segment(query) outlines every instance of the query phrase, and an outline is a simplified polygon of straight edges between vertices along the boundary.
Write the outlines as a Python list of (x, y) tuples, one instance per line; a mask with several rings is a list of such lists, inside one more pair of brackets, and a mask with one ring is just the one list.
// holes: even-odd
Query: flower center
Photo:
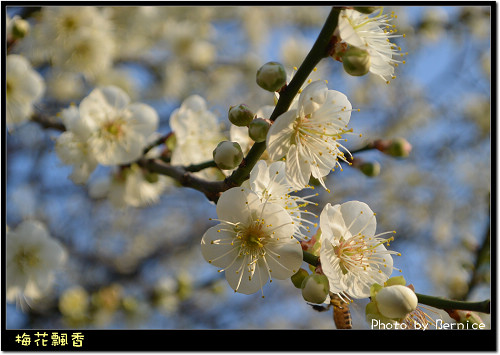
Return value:
[(61, 27), (62, 28), (61, 32), (72, 32), (76, 30), (77, 29), (77, 25), (78, 23), (76, 19), (70, 16), (68, 16), (62, 20)]
[(248, 228), (242, 231), (239, 237), (241, 238), (241, 248), (246, 249), (252, 251), (256, 251), (264, 247), (266, 235), (262, 229), (263, 221), (256, 220)]
[(339, 260), (339, 265), (343, 274), (347, 274), (351, 268), (356, 268), (361, 267), (365, 269), (369, 264), (364, 260), (364, 253), (369, 251), (366, 246), (366, 244), (363, 240), (359, 240), (350, 238), (346, 241), (342, 239), (340, 244), (334, 247), (334, 253), (338, 256)]
[[(371, 266), (380, 265), (386, 266), (386, 260), (378, 255), (381, 252), (376, 248), (384, 243), (388, 243), (393, 240), (393, 237), (386, 239), (374, 237), (375, 238), (368, 238), (370, 242), (367, 242), (366, 237), (360, 233), (345, 240), (342, 237), (339, 245), (334, 247), (334, 252), (339, 259), (339, 267), (345, 276), (348, 272), (365, 271)], [(391, 253), (389, 250), (387, 253)]]
[(122, 120), (118, 119), (110, 122), (105, 123), (103, 126), (103, 130), (108, 137), (117, 138), (121, 137), (123, 133), (123, 127), (122, 129), (123, 124)]
[(25, 272), (27, 268), (32, 268), (40, 264), (40, 260), (37, 254), (36, 250), (29, 250), (23, 249), (25, 250), (22, 250), (16, 255), (15, 260), (19, 268), (22, 272)]

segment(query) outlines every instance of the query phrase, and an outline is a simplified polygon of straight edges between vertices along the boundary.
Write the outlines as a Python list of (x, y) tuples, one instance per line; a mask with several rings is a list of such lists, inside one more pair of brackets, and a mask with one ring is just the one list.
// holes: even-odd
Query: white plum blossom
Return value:
[(264, 160), (259, 160), (250, 173), (249, 184), (251, 190), (257, 194), (263, 203), (266, 201), (277, 204), (284, 208), (289, 213), (292, 218), (294, 227), (294, 236), (299, 240), (307, 240), (310, 238), (306, 235), (310, 230), (309, 225), (317, 226), (317, 224), (305, 218), (304, 215), (310, 215), (317, 217), (315, 214), (303, 209), (310, 204), (318, 205), (308, 200), (308, 198), (319, 195), (317, 194), (302, 197), (290, 194), (298, 191), (287, 181), (285, 167), (285, 163), (281, 161), (274, 162), (269, 165)]
[[(213, 159), (213, 151), (221, 141), (227, 140), (222, 133), (219, 123), (215, 114), (207, 109), (206, 101), (201, 97), (197, 95), (192, 95), (185, 99), (179, 108), (173, 111), (170, 117), (170, 126), (175, 135), (176, 141), (175, 147), (172, 154), (171, 163), (174, 165), (186, 165), (202, 163)], [(213, 178), (217, 169), (213, 168), (194, 173), (200, 177)]]
[(61, 111), (61, 118), (67, 130), (58, 137), (55, 144), (55, 152), (64, 164), (73, 166), (73, 170), (69, 178), (76, 184), (82, 184), (86, 183), (91, 173), (94, 171), (98, 164), (87, 141), (91, 134), (90, 129), (80, 117), (78, 107), (72, 105), (68, 108)]
[(50, 6), (42, 8), (40, 20), (33, 29), (35, 36), (34, 41), (30, 44), (31, 48), (26, 48), (28, 52), (33, 52), (38, 57), (44, 57), (51, 60), (54, 65), (70, 71), (80, 72), (92, 79), (97, 73), (106, 71), (111, 68), (115, 49), (115, 43), (112, 31), (112, 24), (106, 15), (106, 11), (93, 6)]
[(294, 231), (292, 219), (285, 209), (277, 204), (261, 201), (258, 195), (248, 189), (240, 187), (235, 187), (224, 192), (219, 199), (216, 208), (219, 224), (208, 229), (202, 238), (201, 245), (202, 254), (206, 261), (224, 271), (226, 279), (231, 287), (237, 292), (247, 294), (255, 293), (265, 285), (270, 278), (287, 279), (298, 271), (302, 263), (302, 249), (299, 241), (293, 237)]
[(357, 201), (350, 201), (345, 203), (334, 205), (326, 204), (320, 216), (321, 239), (320, 258), (322, 271), (329, 279), (331, 292), (354, 298), (365, 298), (370, 296), (370, 287), (375, 283), (382, 284), (391, 276), (393, 269), (393, 261), (391, 254), (401, 255), (396, 252), (387, 250), (383, 243), (389, 244), (393, 237), (385, 238), (381, 236), (395, 231), (376, 234), (376, 216), (367, 204)]
[(328, 89), (325, 81), (313, 81), (300, 94), (295, 107), (279, 116), (269, 130), (267, 138), (267, 150), (271, 159), (276, 161), (286, 157), (286, 173), (289, 183), (299, 190), (307, 186), (311, 175), (319, 181), (325, 189), (324, 177), (337, 165), (341, 166), (337, 159), (346, 160), (340, 148), (347, 149), (338, 142), (344, 133), (353, 131), (347, 128), (350, 119), (352, 108), (351, 104), (345, 95), (337, 91)]
[(80, 117), (89, 128), (91, 133), (87, 143), (96, 159), (101, 165), (115, 165), (131, 163), (141, 156), (150, 136), (155, 132), (158, 126), (158, 115), (152, 107), (142, 103), (130, 103), (129, 97), (122, 89), (112, 86), (95, 89), (80, 103), (79, 108)]
[(54, 281), (54, 272), (63, 265), (66, 259), (66, 251), (58, 241), (51, 237), (45, 226), (41, 222), (32, 220), (25, 220), (18, 225), (15, 229), (7, 231), (6, 240), (6, 278), (7, 282), (6, 291), (7, 300), (11, 302), (18, 300), (21, 301), (25, 299), (38, 299), (48, 292)]
[(388, 24), (394, 16), (392, 13), (390, 18), (386, 15), (382, 15), (382, 11), (376, 14), (366, 15), (352, 9), (345, 9), (340, 12), (338, 29), (341, 40), (350, 45), (367, 51), (370, 57), (370, 72), (379, 76), (387, 82), (391, 79), (395, 79), (394, 72), (394, 67), (405, 61), (400, 61), (394, 58), (396, 57), (402, 58), (401, 48), (390, 42), (390, 38), (395, 37), (401, 37), (395, 34), (394, 25)]
[(113, 38), (98, 30), (89, 29), (76, 34), (71, 40), (70, 44), (67, 44), (65, 50), (58, 51), (53, 60), (55, 65), (65, 70), (84, 73), (89, 78), (94, 79), (96, 75), (104, 72), (112, 67), (114, 54), (114, 43)]
[(23, 56), (15, 54), (9, 54), (6, 59), (6, 121), (7, 125), (19, 124), (29, 119), (33, 112), (33, 105), (42, 98), (45, 91), (45, 84), (41, 75), (33, 69), (28, 60)]

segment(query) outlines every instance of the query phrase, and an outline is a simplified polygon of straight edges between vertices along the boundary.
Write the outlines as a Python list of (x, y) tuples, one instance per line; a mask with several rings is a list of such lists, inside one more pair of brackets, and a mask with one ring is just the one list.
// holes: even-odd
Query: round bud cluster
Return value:
[(271, 125), (271, 121), (267, 119), (261, 118), (257, 118), (253, 120), (252, 120), (248, 126), (248, 131), (249, 137), (257, 143), (265, 141), (269, 130)]
[(219, 168), (225, 170), (230, 170), (236, 168), (242, 162), (243, 158), (243, 154), (242, 150), (240, 146), (237, 142), (225, 141), (221, 141), (213, 151), (213, 157), (214, 161)]
[(228, 118), (230, 122), (236, 126), (243, 127), (248, 126), (254, 117), (254, 113), (249, 109), (247, 105), (242, 104), (235, 106), (231, 106), (228, 112)]
[(311, 274), (304, 278), (301, 286), (302, 290), (302, 295), (305, 301), (312, 303), (320, 304), (325, 301), (329, 293), (329, 283), (328, 279), (325, 275), (319, 274)]
[(354, 76), (362, 76), (368, 73), (371, 65), (371, 61), (369, 53), (365, 50), (360, 49), (355, 47), (351, 47), (342, 54), (342, 60), (344, 69), (347, 74)]
[(256, 79), (257, 84), (262, 88), (266, 90), (271, 92), (275, 92), (281, 89), (286, 83), (286, 72), (284, 67), (281, 63), (275, 62), (268, 62), (261, 67), (257, 72)]

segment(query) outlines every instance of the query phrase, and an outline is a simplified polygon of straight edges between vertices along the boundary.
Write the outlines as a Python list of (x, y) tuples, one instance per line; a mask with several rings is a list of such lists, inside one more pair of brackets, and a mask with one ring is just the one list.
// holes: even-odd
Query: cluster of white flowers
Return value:
[(115, 44), (112, 29), (112, 24), (103, 10), (92, 6), (76, 7), (71, 6), (67, 7), (42, 7), (41, 18), (33, 28), (33, 37), (29, 37), (25, 42), (21, 43), (21, 48), (31, 55), (36, 62), (48, 59), (56, 66), (65, 70), (79, 72), (92, 77), (111, 68), (114, 56)]
[[(247, 181), (239, 188), (233, 188), (223, 193), (217, 204), (217, 213), (220, 224), (209, 229), (202, 238), (202, 254), (209, 263), (222, 269), (230, 285), (235, 291), (248, 294), (258, 291), (273, 276), (278, 279), (290, 278), (301, 267), (301, 241), (306, 251), (310, 225), (318, 225), (307, 219), (305, 215), (316, 216), (303, 208), (311, 203), (308, 199), (313, 196), (299, 197), (291, 194), (310, 187), (309, 182), (312, 176), (329, 192), (324, 179), (337, 165), (342, 170), (339, 160), (351, 164), (344, 152), (350, 153), (340, 142), (344, 140), (343, 135), (353, 132), (348, 127), (353, 109), (349, 100), (343, 93), (328, 89), (326, 81), (320, 80), (310, 81), (293, 100), (288, 111), (276, 118), (267, 135), (266, 145), (269, 163), (262, 159), (254, 166)], [(313, 240), (320, 263), (316, 271), (328, 279), (329, 289), (318, 297), (308, 297), (308, 299), (325, 299), (329, 291), (345, 299), (370, 297), (370, 286), (376, 283), (383, 284), (394, 271), (392, 254), (401, 254), (386, 249), (393, 237), (383, 237), (390, 232), (376, 234), (376, 218), (369, 206), (359, 201), (352, 201), (341, 204), (326, 204), (321, 213), (317, 240)], [(388, 21), (382, 16), (370, 17), (364, 16), (353, 10), (343, 10), (339, 17), (340, 37), (349, 44), (367, 50), (371, 58), (370, 71), (384, 78), (394, 73), (393, 45), (388, 42), (389, 34), (379, 28)], [(243, 139), (245, 127), (238, 127), (231, 126), (231, 136), (240, 140), (245, 153), (252, 144)], [(265, 113), (270, 117), (272, 108)]]
[[(299, 196), (297, 192), (312, 188), (310, 181), (315, 179), (329, 192), (325, 178), (343, 162), (350, 165), (351, 154), (342, 143), (352, 130), (348, 128), (353, 108), (345, 94), (328, 88), (325, 80), (309, 81), (292, 102), (288, 111), (282, 114), (271, 124), (270, 118), (275, 106), (262, 106), (255, 116), (269, 121), (263, 134), (254, 140), (260, 144), (265, 139), (266, 151), (249, 174), (248, 181), (223, 193), (218, 200), (216, 207), (218, 225), (209, 228), (202, 237), (201, 248), (204, 259), (221, 270), (235, 292), (250, 294), (260, 291), (269, 280), (290, 278), (298, 272), (303, 262), (303, 253), (318, 216), (306, 209), (315, 195)], [(217, 50), (209, 39), (213, 29), (204, 21), (196, 22), (167, 18), (164, 24), (146, 28), (149, 22), (162, 16), (151, 8), (143, 8), (136, 14), (125, 8), (102, 9), (95, 7), (47, 7), (42, 10), (40, 20), (33, 28), (33, 36), (22, 42), (19, 49), (36, 63), (50, 62), (53, 67), (48, 76), (55, 87), (50, 93), (57, 99), (79, 98), (86, 89), (75, 73), (82, 73), (87, 83), (118, 82), (134, 91), (128, 80), (112, 65), (118, 54), (126, 58), (161, 38), (176, 59), (169, 61), (165, 71), (164, 91), (174, 90), (181, 98), (187, 69), (205, 69), (215, 62)], [(110, 167), (114, 170), (105, 182), (92, 185), (90, 193), (92, 197), (107, 197), (114, 207), (142, 207), (155, 203), (174, 182), (170, 178), (149, 171), (137, 163), (154, 137), (160, 121), (155, 109), (143, 103), (133, 103), (125, 90), (115, 85), (103, 85), (94, 89), (76, 105), (72, 105), (61, 111), (60, 116), (66, 130), (56, 139), (55, 150), (62, 163), (73, 167), (69, 177), (75, 184), (86, 184), (98, 165)], [(373, 284), (384, 284), (394, 270), (392, 256), (399, 253), (385, 249), (393, 237), (384, 237), (389, 232), (376, 234), (376, 218), (372, 210), (363, 202), (351, 201), (341, 204), (326, 204), (319, 217), (318, 241), (320, 266), (316, 270), (326, 282), (313, 284), (306, 292), (308, 299), (323, 299), (329, 291), (343, 298), (367, 298)], [(26, 221), (7, 235), (7, 296), (10, 301), (21, 295), (32, 298), (40, 297), (51, 286), (53, 270), (64, 261), (65, 252), (40, 223)], [(227, 140), (216, 115), (208, 109), (206, 99), (192, 94), (171, 114), (169, 123), (173, 134), (166, 151), (171, 154), (169, 163), (175, 166), (187, 166), (214, 161), (223, 169), (213, 153), (219, 142)], [(394, 66), (401, 62), (394, 58), (399, 50), (388, 39), (394, 36), (387, 17), (380, 14), (367, 16), (353, 10), (341, 10), (337, 35), (346, 44), (366, 51), (370, 57), (370, 71), (386, 80), (394, 77)], [(33, 112), (33, 105), (45, 92), (45, 82), (22, 55), (7, 55), (7, 124), (26, 121)], [(238, 143), (238, 163), (255, 142), (249, 138), (248, 125), (230, 127), (230, 139)], [(224, 173), (214, 167), (195, 172), (197, 176), (211, 180), (224, 178), (235, 167), (233, 154), (221, 154), (221, 162), (228, 167)], [(262, 11), (248, 8), (245, 23), (257, 31), (266, 31), (255, 24)], [(295, 47), (286, 57), (304, 56)], [(132, 22), (143, 31), (136, 38)], [(314, 294), (318, 289), (325, 293), (316, 298)], [(277, 88), (283, 88), (284, 75)]]
[(25, 220), (13, 230), (8, 230), (6, 237), (6, 295), (8, 301), (20, 301), (40, 298), (49, 292), (54, 280), (54, 274), (56, 270), (62, 266), (66, 259), (66, 252), (59, 242), (51, 237), (45, 226), (40, 222), (32, 220)]

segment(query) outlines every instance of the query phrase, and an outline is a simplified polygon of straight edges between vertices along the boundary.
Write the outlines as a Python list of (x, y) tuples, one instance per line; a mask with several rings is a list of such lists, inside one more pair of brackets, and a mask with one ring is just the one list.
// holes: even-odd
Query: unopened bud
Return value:
[(306, 277), (303, 281), (301, 286), (302, 290), (302, 295), (305, 301), (312, 303), (320, 304), (325, 301), (329, 293), (329, 283), (328, 279), (325, 275), (315, 274), (311, 274)]
[(379, 175), (380, 173), (381, 167), (379, 163), (377, 162), (364, 162), (359, 166), (359, 170), (364, 174), (369, 177), (375, 177)]
[(307, 271), (305, 269), (301, 268), (300, 268), (298, 272), (291, 276), (291, 280), (292, 282), (296, 288), (301, 288), (302, 283), (305, 278), (309, 275)]
[(219, 143), (213, 152), (213, 157), (216, 164), (220, 169), (226, 170), (230, 170), (236, 168), (240, 164), (243, 159), (243, 154), (242, 150), (240, 146), (237, 142), (224, 141)]
[(418, 299), (415, 293), (408, 287), (400, 285), (395, 285), (391, 286), (385, 287), (378, 292), (375, 297), (379, 312), (385, 317), (393, 319), (400, 319), (406, 317), (407, 314), (415, 310), (418, 304)]
[(29, 32), (30, 28), (30, 26), (29, 22), (21, 18), (14, 18), (13, 21), (12, 32), (12, 36), (17, 39), (21, 39), (25, 37)]
[(172, 151), (176, 148), (177, 144), (177, 140), (175, 134), (170, 134), (172, 135), (169, 135), (165, 142), (165, 144), (168, 150)]
[(158, 182), (159, 178), (159, 175), (157, 173), (147, 172), (144, 176), (145, 180), (150, 183), (154, 183)]
[(355, 10), (361, 13), (366, 14), (370, 14), (379, 9), (381, 7), (375, 6), (369, 6), (365, 7), (354, 7), (354, 11)]
[(254, 113), (249, 110), (248, 106), (244, 104), (241, 104), (237, 106), (231, 106), (228, 112), (228, 118), (230, 122), (236, 126), (243, 127), (248, 126), (254, 117)]
[(342, 59), (343, 65), (345, 72), (353, 76), (361, 76), (367, 74), (369, 71), (371, 63), (371, 59), (369, 53), (365, 50), (358, 48), (354, 47), (350, 47), (347, 51), (342, 54)]
[(390, 286), (397, 285), (401, 285), (405, 286), (406, 285), (406, 281), (403, 276), (396, 276), (388, 279), (384, 284), (385, 287)]
[(257, 118), (253, 120), (252, 120), (248, 126), (248, 133), (250, 138), (256, 142), (261, 142), (265, 141), (270, 127), (272, 123), (268, 120), (263, 118)]
[(261, 67), (257, 72), (256, 79), (257, 84), (262, 88), (266, 90), (271, 92), (275, 92), (281, 89), (286, 83), (286, 72), (284, 67), (281, 63), (275, 62), (268, 62)]
[(406, 139), (402, 138), (396, 138), (391, 141), (391, 142), (385, 151), (383, 152), (394, 157), (408, 157), (412, 149), (411, 145)]

